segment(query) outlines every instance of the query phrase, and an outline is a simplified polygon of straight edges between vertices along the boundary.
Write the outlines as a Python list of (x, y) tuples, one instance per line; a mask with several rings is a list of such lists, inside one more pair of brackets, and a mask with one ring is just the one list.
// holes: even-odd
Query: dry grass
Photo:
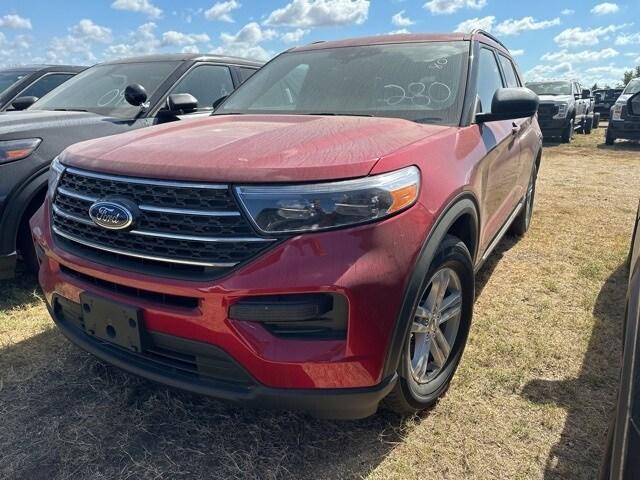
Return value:
[(517, 243), (507, 238), (479, 275), (481, 289), (468, 348), (451, 390), (436, 407), (424, 415), (404, 421), (386, 412), (362, 422), (327, 422), (295, 414), (243, 410), (207, 399), (153, 385), (105, 365), (69, 344), (54, 330), (30, 277), (0, 284), (0, 478), (58, 479), (295, 478), (416, 478), (593, 479), (599, 463), (608, 417), (615, 393), (626, 277), (624, 266), (640, 182), (640, 146), (631, 144), (604, 147), (602, 128), (590, 136), (578, 136), (573, 146), (547, 145), (541, 169), (534, 223), (528, 236)]

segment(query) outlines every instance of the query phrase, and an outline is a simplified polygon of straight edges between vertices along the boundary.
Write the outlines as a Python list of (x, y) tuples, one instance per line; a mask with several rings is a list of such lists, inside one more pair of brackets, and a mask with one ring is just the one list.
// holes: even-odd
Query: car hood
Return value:
[[(630, 98), (634, 95), (631, 94), (625, 94), (619, 96), (615, 103), (621, 103), (626, 104), (629, 99)], [(610, 102), (613, 103), (615, 102)]]
[(85, 112), (67, 112), (55, 111), (28, 110), (19, 112), (8, 112), (0, 113), (0, 137), (15, 137), (18, 133), (21, 138), (25, 138), (30, 131), (36, 132), (53, 128), (71, 128), (92, 123), (98, 123), (105, 120), (105, 117), (93, 113)]
[(540, 102), (551, 103), (558, 103), (562, 102), (563, 103), (569, 102), (573, 100), (573, 97), (570, 95), (539, 95)]
[(61, 160), (68, 165), (105, 173), (164, 179), (221, 182), (278, 182), (326, 180), (366, 176), (378, 160), (412, 143), (444, 130), (449, 127), (421, 124), (399, 119), (358, 117), (281, 115), (228, 115), (175, 123), (85, 142), (72, 146), (63, 153)]

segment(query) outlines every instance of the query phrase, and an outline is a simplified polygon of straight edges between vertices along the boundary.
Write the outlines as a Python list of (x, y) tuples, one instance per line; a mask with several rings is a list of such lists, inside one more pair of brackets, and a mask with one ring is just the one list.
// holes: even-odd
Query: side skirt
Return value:
[(502, 227), (496, 235), (493, 240), (485, 251), (475, 268), (475, 274), (479, 271), (486, 261), (490, 256), (493, 251), (503, 238), (518, 215), (521, 211), (524, 205), (524, 198), (515, 208)]

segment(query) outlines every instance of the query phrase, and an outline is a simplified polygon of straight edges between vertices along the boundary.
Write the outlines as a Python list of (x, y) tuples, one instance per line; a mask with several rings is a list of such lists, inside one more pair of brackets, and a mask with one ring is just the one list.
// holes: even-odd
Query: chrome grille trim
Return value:
[(104, 246), (87, 241), (61, 231), (58, 227), (52, 225), (53, 232), (62, 237), (70, 241), (92, 248), (115, 254), (154, 261), (169, 263), (206, 267), (225, 268), (231, 268), (239, 264), (237, 263), (239, 262), (229, 263), (202, 262), (170, 258), (165, 258), (139, 254)]
[(221, 184), (194, 183), (190, 182), (179, 182), (132, 177), (103, 174), (99, 173), (82, 170), (67, 166), (66, 171), (76, 175), (125, 183), (134, 183), (148, 185), (153, 185), (169, 187), (182, 188), (210, 189), (221, 190), (226, 190), (229, 186)]

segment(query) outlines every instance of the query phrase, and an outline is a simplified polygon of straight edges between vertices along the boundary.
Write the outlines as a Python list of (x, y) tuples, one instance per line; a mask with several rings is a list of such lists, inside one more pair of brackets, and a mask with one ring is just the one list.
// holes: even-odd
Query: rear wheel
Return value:
[(562, 142), (565, 143), (570, 143), (573, 137), (574, 133), (574, 118), (570, 119), (563, 132), (562, 137)]
[(385, 402), (389, 408), (401, 414), (412, 414), (432, 406), (447, 389), (460, 361), (468, 336), (472, 316), (474, 293), (474, 278), (471, 256), (465, 244), (458, 238), (448, 235), (440, 246), (426, 276), (427, 280), (418, 297), (398, 369), (399, 380)]
[(517, 218), (514, 221), (510, 229), (510, 233), (517, 236), (523, 236), (528, 231), (531, 222), (535, 197), (535, 189), (537, 177), (537, 168), (534, 162), (530, 179), (528, 185), (523, 207)]
[(592, 132), (594, 120), (595, 119), (591, 116), (587, 117), (585, 117), (583, 130), (585, 134), (591, 134)]

